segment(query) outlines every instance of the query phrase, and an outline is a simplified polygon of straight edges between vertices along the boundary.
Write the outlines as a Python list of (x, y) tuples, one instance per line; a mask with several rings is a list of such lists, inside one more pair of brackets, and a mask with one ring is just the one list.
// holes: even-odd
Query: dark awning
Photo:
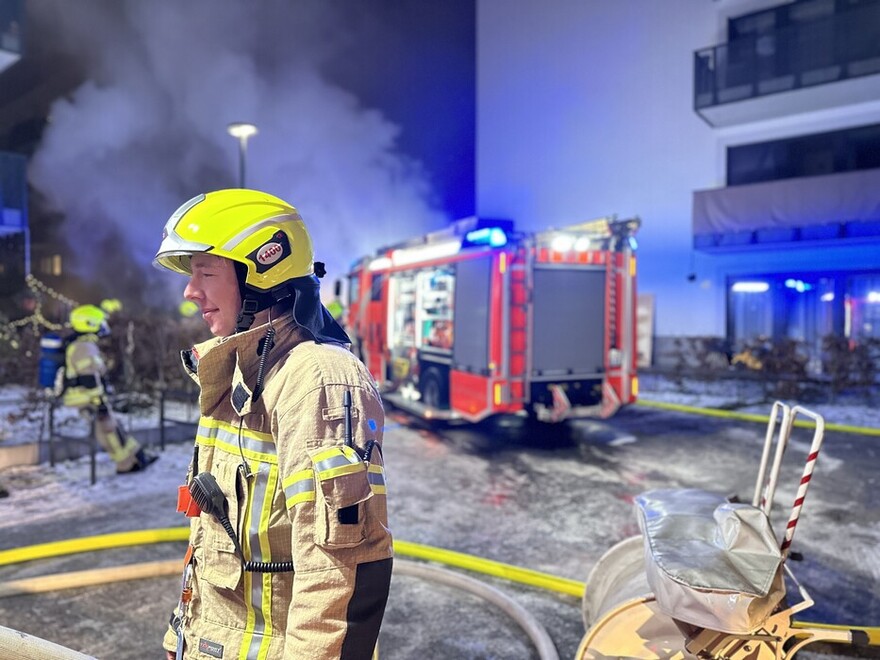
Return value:
[(757, 245), (822, 240), (880, 239), (880, 168), (811, 177), (804, 177), (693, 192), (693, 239), (695, 249), (708, 251), (742, 249)]

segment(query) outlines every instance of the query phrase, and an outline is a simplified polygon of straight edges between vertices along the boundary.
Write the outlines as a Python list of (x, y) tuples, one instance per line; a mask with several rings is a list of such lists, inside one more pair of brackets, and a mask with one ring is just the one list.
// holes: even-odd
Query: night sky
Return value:
[[(128, 283), (169, 281), (148, 268), (166, 218), (183, 202), (199, 192), (238, 185), (238, 145), (226, 132), (228, 122), (250, 121), (261, 129), (248, 148), (247, 185), (279, 195), (300, 208), (316, 244), (316, 258), (326, 262), (332, 277), (340, 276), (355, 259), (383, 245), (435, 229), (474, 212), (475, 56), (475, 0), (434, 3), (397, 0), (222, 1), (29, 0), (24, 60), (0, 75), (0, 148), (32, 152), (28, 178), (41, 207), (57, 210), (64, 218), (60, 231), (76, 257), (71, 266), (84, 277), (127, 279)], [(27, 97), (31, 106), (28, 118), (14, 106)], [(56, 97), (40, 100), (40, 87), (54, 89)], [(172, 293), (184, 284), (171, 282)]]

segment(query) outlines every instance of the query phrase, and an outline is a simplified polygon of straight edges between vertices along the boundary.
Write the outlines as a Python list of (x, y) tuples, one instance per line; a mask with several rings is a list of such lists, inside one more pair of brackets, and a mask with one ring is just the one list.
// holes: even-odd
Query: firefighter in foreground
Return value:
[(97, 441), (115, 463), (117, 474), (139, 472), (155, 461), (158, 457), (146, 453), (133, 437), (126, 435), (114, 416), (107, 400), (107, 387), (106, 383), (107, 367), (98, 346), (99, 337), (109, 334), (105, 311), (94, 305), (83, 305), (73, 309), (70, 315), (70, 324), (76, 335), (66, 348), (65, 355), (63, 405), (78, 408), (82, 416), (93, 422)]
[(277, 197), (251, 190), (235, 189), (202, 194), (183, 204), (167, 222), (154, 264), (190, 276), (183, 296), (197, 304), (214, 338), (183, 352), (184, 366), (201, 387), (199, 428), (191, 465), (178, 507), (192, 518), (181, 596), (163, 645), (170, 658), (366, 659), (372, 657), (387, 599), (392, 567), (392, 539), (388, 528), (381, 449), (384, 415), (381, 399), (366, 368), (347, 348), (349, 339), (320, 302), (311, 239), (296, 209)]

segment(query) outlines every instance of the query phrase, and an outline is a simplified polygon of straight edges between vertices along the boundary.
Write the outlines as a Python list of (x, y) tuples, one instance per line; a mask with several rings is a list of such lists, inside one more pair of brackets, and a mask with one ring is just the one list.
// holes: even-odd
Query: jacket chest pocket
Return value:
[(363, 542), (366, 536), (366, 518), (363, 503), (372, 496), (367, 466), (353, 449), (345, 445), (309, 451), (315, 473), (316, 485), (315, 520), (315, 543), (321, 547), (334, 548), (354, 547)]
[[(201, 554), (202, 562), (199, 573), (205, 581), (217, 587), (234, 590), (240, 582), (242, 570), (241, 561), (232, 538), (226, 531), (226, 525), (216, 517), (203, 512), (200, 517), (204, 531), (204, 543)], [(228, 519), (228, 528), (239, 534), (239, 529), (241, 507), (243, 503), (239, 501), (239, 490), (237, 482), (239, 472), (236, 465), (223, 461), (216, 461), (211, 467), (211, 472), (226, 497), (227, 506), (225, 514)]]

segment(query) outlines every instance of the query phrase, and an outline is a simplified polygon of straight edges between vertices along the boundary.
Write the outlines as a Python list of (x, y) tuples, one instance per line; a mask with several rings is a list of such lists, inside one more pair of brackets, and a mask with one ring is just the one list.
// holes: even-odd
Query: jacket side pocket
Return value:
[(366, 537), (365, 515), (363, 503), (372, 496), (367, 466), (352, 448), (344, 445), (313, 450), (309, 452), (314, 468), (317, 486), (315, 508), (315, 544), (328, 548), (344, 548), (358, 546)]

